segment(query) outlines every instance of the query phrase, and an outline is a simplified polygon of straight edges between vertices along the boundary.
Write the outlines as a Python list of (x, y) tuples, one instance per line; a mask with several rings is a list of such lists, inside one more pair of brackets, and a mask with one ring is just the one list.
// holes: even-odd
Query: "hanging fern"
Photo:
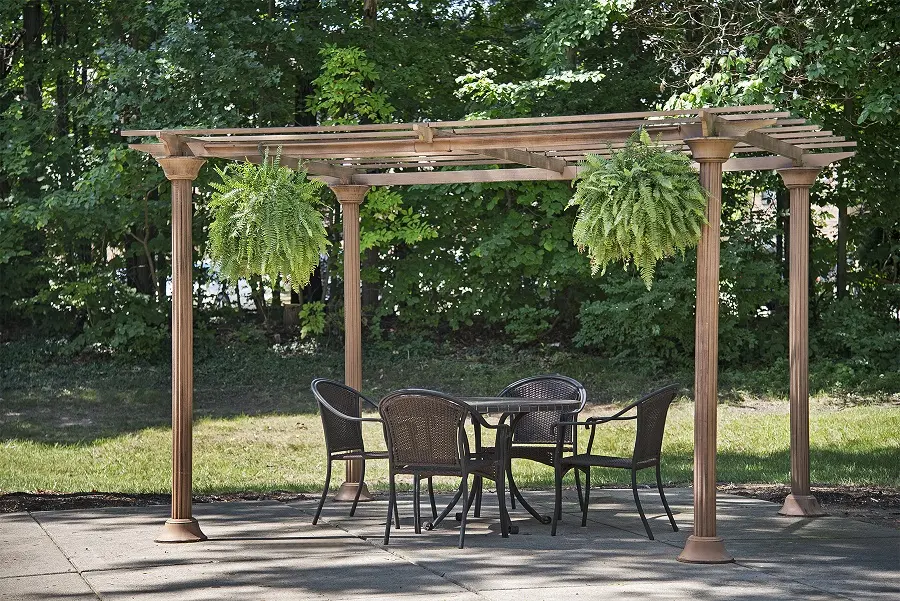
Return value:
[(210, 204), (213, 219), (209, 229), (209, 247), (212, 260), (224, 276), (231, 281), (257, 275), (267, 275), (273, 279), (282, 274), (288, 277), (292, 288), (299, 292), (307, 283), (328, 246), (319, 192), (324, 183), (308, 179), (305, 171), (295, 171), (280, 164), (280, 150), (270, 162), (267, 148), (262, 164), (238, 163), (216, 170), (222, 181), (210, 183), (214, 190)]
[(667, 152), (663, 146), (652, 142), (646, 131), (642, 130), (629, 139), (624, 148), (611, 154), (609, 159), (587, 154), (583, 168), (576, 179), (576, 193), (571, 203), (580, 206), (573, 232), (574, 242), (582, 252), (587, 251), (591, 261), (593, 273), (604, 273), (609, 263), (621, 260), (627, 265), (633, 262), (647, 288), (651, 288), (657, 261), (696, 246), (705, 220), (706, 197), (688, 157), (678, 152)]

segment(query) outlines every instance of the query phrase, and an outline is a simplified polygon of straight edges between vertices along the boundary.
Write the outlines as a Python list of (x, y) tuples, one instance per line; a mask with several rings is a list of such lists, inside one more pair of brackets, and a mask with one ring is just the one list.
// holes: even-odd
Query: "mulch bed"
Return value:
[[(900, 530), (900, 490), (874, 487), (841, 486), (813, 487), (812, 492), (829, 515), (847, 517), (885, 526)], [(722, 492), (769, 501), (781, 504), (790, 491), (789, 487), (782, 485), (754, 484), (720, 484), (717, 489)]]
[[(812, 491), (829, 515), (848, 517), (900, 530), (900, 490), (872, 487), (831, 486), (827, 487), (813, 487)], [(97, 492), (81, 493), (55, 493), (51, 491), (40, 491), (36, 493), (10, 493), (0, 495), (0, 513), (114, 507), (169, 505), (172, 498), (167, 494), (130, 494)], [(314, 498), (309, 495), (285, 491), (275, 491), (268, 493), (235, 493), (193, 496), (194, 503), (228, 502), (255, 500), (271, 500), (287, 502)], [(718, 490), (725, 493), (760, 499), (781, 504), (789, 491), (788, 487), (781, 485), (755, 484), (719, 484)]]
[[(57, 493), (50, 491), (41, 491), (34, 493), (10, 493), (0, 495), (0, 513), (6, 513), (24, 511), (46, 511), (110, 507), (129, 507), (167, 505), (171, 504), (171, 496), (167, 494), (131, 494), (98, 492), (80, 493)], [(192, 498), (194, 503), (270, 500), (286, 502), (308, 499), (310, 496), (293, 492), (275, 491), (270, 493), (234, 493), (210, 495), (196, 495)]]

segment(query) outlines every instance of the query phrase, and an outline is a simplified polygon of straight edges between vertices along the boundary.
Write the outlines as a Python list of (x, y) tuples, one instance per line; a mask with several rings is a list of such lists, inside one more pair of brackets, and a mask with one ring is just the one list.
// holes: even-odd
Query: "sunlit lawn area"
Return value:
[[(55, 491), (166, 492), (170, 486), (168, 366), (122, 366), (114, 364), (45, 363), (27, 360), (6, 364), (0, 392), (0, 491)], [(316, 375), (339, 377), (342, 353), (326, 352), (286, 357), (262, 352), (256, 354), (225, 353), (198, 362), (194, 450), (195, 492), (320, 490), (324, 473), (324, 448), (319, 420), (307, 384)], [(581, 355), (528, 353), (505, 355), (501, 352), (416, 355), (405, 351), (400, 356), (390, 352), (368, 356), (365, 388), (375, 397), (403, 386), (423, 386), (460, 394), (493, 394), (511, 381), (529, 374), (559, 372), (584, 380), (591, 400), (587, 414), (606, 414), (641, 393), (670, 380), (680, 382), (689, 395), (690, 373), (660, 378), (608, 367), (602, 361)], [(900, 486), (900, 406), (891, 392), (820, 393), (813, 400), (811, 413), (812, 483), (829, 484)], [(719, 425), (718, 480), (739, 483), (788, 483), (788, 407), (783, 391), (764, 389), (766, 378), (732, 377), (725, 373)], [(672, 407), (665, 438), (663, 477), (669, 482), (688, 485), (692, 477), (692, 402), (684, 395)], [(596, 447), (611, 454), (628, 454), (633, 440), (633, 424), (603, 425)], [(514, 468), (521, 486), (550, 486), (552, 471), (525, 461)], [(598, 484), (625, 483), (625, 471), (596, 470), (592, 480)], [(383, 462), (371, 462), (367, 480), (377, 488), (383, 485), (386, 472)], [(383, 447), (381, 432), (376, 427), (367, 430), (371, 448)]]

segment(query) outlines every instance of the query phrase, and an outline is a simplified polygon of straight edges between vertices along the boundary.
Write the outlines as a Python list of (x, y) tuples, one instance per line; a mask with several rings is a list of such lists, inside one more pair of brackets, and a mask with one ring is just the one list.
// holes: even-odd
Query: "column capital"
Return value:
[(787, 188), (810, 187), (814, 184), (821, 172), (821, 168), (817, 167), (790, 167), (777, 170)]
[(370, 186), (364, 185), (339, 184), (329, 186), (337, 198), (340, 203), (353, 203), (358, 204), (362, 202), (370, 189)]
[(163, 169), (168, 180), (195, 180), (201, 167), (205, 164), (206, 160), (198, 157), (178, 156), (156, 158), (158, 162)]
[(690, 147), (693, 160), (700, 162), (723, 162), (727, 161), (735, 144), (736, 144), (738, 139), (722, 137), (700, 137), (696, 138), (688, 138), (683, 141)]

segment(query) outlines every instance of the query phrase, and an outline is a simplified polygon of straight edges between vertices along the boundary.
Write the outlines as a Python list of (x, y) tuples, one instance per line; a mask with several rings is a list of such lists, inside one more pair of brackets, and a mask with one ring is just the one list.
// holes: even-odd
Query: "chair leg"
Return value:
[(365, 481), (365, 475), (366, 463), (363, 459), (362, 463), (359, 483), (350, 512), (350, 517), (354, 516), (359, 500), (362, 488), (362, 486)]
[(654, 537), (644, 513), (637, 489), (636, 476), (637, 470), (631, 469), (632, 489), (636, 505), (640, 516), (646, 531), (650, 540), (654, 540)]
[(561, 466), (555, 464), (554, 468), (555, 498), (555, 502), (551, 525), (551, 536), (556, 536), (558, 522), (561, 518), (562, 510), (562, 477), (563, 475)]
[(389, 478), (389, 499), (386, 522), (384, 541), (384, 545), (388, 545), (390, 534), (392, 514), (396, 515), (395, 511), (396, 509), (396, 500), (395, 477), (393, 473), (390, 473)]
[(474, 517), (478, 518), (481, 517), (481, 512), (483, 489), (483, 478), (480, 476), (475, 476), (473, 479), (474, 511)]
[(433, 477), (429, 475), (428, 480), (428, 490), (430, 502), (432, 513), (432, 520), (434, 520), (438, 517), (438, 513), (436, 508), (436, 504), (433, 483)]
[(579, 504), (579, 508), (584, 505), (582, 484), (581, 481), (580, 472), (579, 468), (574, 470), (574, 475)]
[(511, 509), (516, 510), (516, 499), (515, 490), (516, 490), (511, 467), (511, 460), (510, 464), (507, 468), (507, 477), (510, 483), (509, 490), (509, 495), (510, 505)]
[(582, 519), (581, 526), (586, 528), (587, 522), (587, 517), (589, 505), (590, 483), (591, 476), (590, 467), (587, 467), (585, 471), (585, 477), (584, 494), (582, 510)]
[(453, 509), (460, 500), (463, 492), (461, 485), (450, 502), (431, 524), (431, 529), (437, 528), (440, 524)]
[(321, 512), (329, 490), (332, 467), (332, 463), (330, 459), (327, 461), (326, 478), (323, 492), (318, 505), (312, 524), (316, 525), (320, 517)]
[(667, 514), (671, 525), (674, 531), (677, 532), (678, 528), (666, 499), (663, 489), (660, 471), (660, 465), (656, 464), (656, 477), (659, 494)]
[(421, 534), (420, 507), (420, 475), (416, 474), (413, 480), (413, 501), (414, 523), (414, 530), (416, 534)]
[(506, 507), (506, 486), (505, 479), (502, 468), (497, 468), (497, 479), (495, 483), (497, 493), (498, 505), (500, 515), (501, 537), (508, 538), (511, 527), (511, 522), (509, 514)]
[(462, 493), (463, 505), (462, 513), (460, 523), (460, 528), (459, 547), (460, 549), (464, 548), (465, 532), (468, 512), (471, 505), (471, 502), (468, 497), (468, 474), (464, 473), (462, 477), (461, 489)]
[(398, 504), (396, 500), (396, 493), (394, 493), (395, 498), (393, 505), (394, 517), (395, 529), (400, 529), (400, 523), (399, 508)]

